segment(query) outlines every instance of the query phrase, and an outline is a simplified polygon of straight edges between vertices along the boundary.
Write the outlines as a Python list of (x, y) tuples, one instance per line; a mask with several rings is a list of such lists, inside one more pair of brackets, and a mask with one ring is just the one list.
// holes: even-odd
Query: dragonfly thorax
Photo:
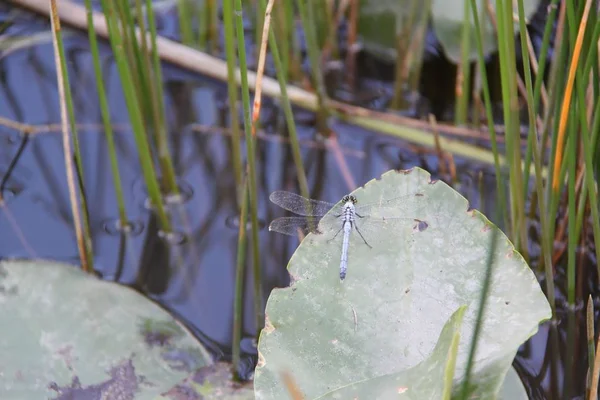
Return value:
[(355, 218), (356, 211), (355, 206), (355, 202), (349, 200), (344, 203), (343, 207), (343, 211), (341, 217), (343, 221), (348, 221), (352, 223), (354, 222)]

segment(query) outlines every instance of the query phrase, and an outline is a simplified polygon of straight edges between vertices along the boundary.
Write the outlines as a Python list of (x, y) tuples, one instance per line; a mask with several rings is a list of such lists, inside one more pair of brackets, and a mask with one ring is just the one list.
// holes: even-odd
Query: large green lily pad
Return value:
[(320, 398), (324, 400), (329, 399), (393, 399), (400, 397), (405, 400), (440, 399), (446, 398), (451, 395), (453, 373), (456, 360), (456, 353), (458, 346), (462, 321), (466, 307), (462, 306), (456, 311), (445, 325), (436, 346), (431, 354), (420, 363), (413, 367), (397, 372), (364, 380), (330, 392)]
[[(330, 232), (308, 235), (293, 256), (288, 267), (293, 280), (291, 287), (272, 291), (267, 304), (267, 321), (259, 342), (260, 361), (255, 374), (256, 399), (287, 399), (287, 392), (280, 378), (282, 372), (290, 372), (307, 399), (315, 399), (350, 385), (414, 368), (429, 358), (438, 342), (443, 328), (459, 307), (466, 306), (454, 377), (455, 389), (463, 377), (484, 276), (492, 231), (497, 228), (480, 213), (469, 209), (466, 199), (442, 182), (431, 182), (427, 171), (417, 168), (410, 171), (391, 171), (354, 192), (360, 204), (412, 194), (400, 207), (402, 214), (426, 222), (410, 222), (382, 227), (365, 235), (372, 248), (367, 247), (357, 235), (351, 236), (348, 273), (344, 282), (339, 279), (340, 240), (331, 241)], [(539, 322), (550, 318), (550, 308), (532, 272), (504, 234), (499, 231), (494, 259), (494, 271), (472, 376), (473, 395), (488, 399), (497, 398), (502, 383), (519, 346), (537, 331)]]
[(2, 331), (0, 338), (0, 399), (84, 399), (150, 399), (167, 391), (193, 371), (212, 362), (209, 354), (184, 326), (171, 317), (165, 310), (130, 288), (98, 279), (68, 265), (42, 261), (12, 261), (0, 263), (0, 324)]
[[(434, 30), (438, 39), (442, 45), (445, 53), (451, 61), (457, 64), (460, 62), (461, 54), (461, 46), (463, 27), (465, 19), (465, 1), (472, 1), (470, 0), (433, 0), (431, 12)], [(486, 9), (488, 0), (476, 0), (479, 19), (483, 33), (482, 40), (485, 55), (497, 50), (496, 30), (489, 17)], [(476, 34), (473, 24), (472, 12), (469, 10), (470, 50), (469, 57), (471, 61), (475, 61), (477, 57)], [(522, 0), (526, 17), (530, 16), (537, 8), (539, 4), (539, 0)], [(519, 26), (515, 20), (513, 30), (516, 34)], [(515, 1), (514, 10), (514, 15), (518, 15), (517, 7)], [(495, 2), (491, 2), (493, 11), (495, 9)]]
[[(394, 60), (396, 56), (396, 45), (398, 35), (409, 29), (415, 30), (416, 25), (425, 9), (426, 1), (414, 0), (361, 0), (359, 31), (365, 50), (385, 60)], [(461, 57), (462, 31), (465, 18), (465, 2), (470, 0), (431, 0), (431, 7), (430, 12), (434, 30), (448, 58), (455, 63), (459, 63)], [(484, 54), (489, 54), (497, 49), (496, 31), (483, 7), (489, 0), (476, 0), (483, 32), (483, 40)], [(471, 39), (470, 40), (470, 60), (474, 61), (477, 57), (475, 30), (472, 24), (472, 17), (469, 13)], [(525, 14), (529, 16), (536, 10), (539, 4), (539, 0), (523, 0)], [(518, 32), (518, 23), (514, 22), (514, 32)], [(513, 15), (517, 15), (517, 9), (515, 4)], [(493, 10), (496, 2), (491, 1)]]
[(361, 41), (366, 51), (381, 59), (388, 61), (393, 61), (396, 56), (397, 41), (399, 35), (405, 34), (409, 37), (413, 37), (422, 15), (425, 11), (425, 1), (405, 0), (360, 0), (360, 15), (358, 29)]

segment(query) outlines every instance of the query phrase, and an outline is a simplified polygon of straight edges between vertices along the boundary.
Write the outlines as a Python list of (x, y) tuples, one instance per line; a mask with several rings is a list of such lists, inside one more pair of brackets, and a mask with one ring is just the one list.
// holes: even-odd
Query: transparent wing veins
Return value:
[(284, 191), (275, 191), (268, 197), (272, 202), (280, 207), (299, 215), (320, 217), (326, 214), (334, 205), (334, 204), (322, 201), (312, 199), (308, 199), (295, 193)]
[[(299, 231), (306, 234), (312, 230), (309, 227), (309, 222), (306, 217), (281, 217), (272, 221), (269, 227), (269, 231), (272, 231), (292, 236), (298, 236)], [(315, 231), (318, 223), (318, 218), (315, 218), (313, 231)]]
[[(418, 192), (407, 195), (404, 195), (381, 201), (362, 205), (358, 204), (356, 207), (356, 214), (374, 219), (405, 219), (409, 220), (416, 219), (416, 216), (410, 215), (411, 211), (417, 210), (424, 205), (415, 203), (423, 194)], [(405, 206), (409, 203), (410, 207)]]

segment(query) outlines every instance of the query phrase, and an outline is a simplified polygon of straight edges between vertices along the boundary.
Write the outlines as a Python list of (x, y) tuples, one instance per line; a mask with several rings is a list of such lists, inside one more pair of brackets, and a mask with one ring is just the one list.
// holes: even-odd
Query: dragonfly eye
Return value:
[(342, 203), (348, 203), (346, 202), (351, 201), (350, 196), (346, 195), (342, 198)]
[(357, 202), (357, 200), (355, 196), (348, 196), (349, 198), (348, 202), (349, 201), (350, 201), (354, 204), (358, 203)]

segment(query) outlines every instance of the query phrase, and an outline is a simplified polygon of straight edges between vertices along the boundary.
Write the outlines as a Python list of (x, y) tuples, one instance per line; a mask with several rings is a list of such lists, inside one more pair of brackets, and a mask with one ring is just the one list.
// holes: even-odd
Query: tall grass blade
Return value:
[[(541, 112), (540, 107), (540, 101), (544, 86), (544, 78), (548, 59), (548, 55), (550, 48), (550, 40), (554, 24), (556, 20), (557, 8), (558, 0), (553, 0), (549, 7), (549, 12), (546, 18), (539, 59), (537, 62), (537, 72), (535, 82), (533, 97), (533, 105), (534, 115), (538, 116)], [(525, 167), (524, 169), (527, 173), (530, 169), (532, 158), (532, 149), (534, 136), (529, 132), (528, 139), (528, 146), (526, 152)], [(529, 186), (529, 174), (524, 174), (524, 191), (527, 191)], [(548, 104), (546, 103), (543, 111), (548, 115)], [(538, 151), (544, 148), (545, 140), (538, 147)], [(521, 20), (521, 8), (519, 8), (519, 17)], [(520, 27), (520, 33), (524, 29)], [(539, 127), (543, 130), (543, 126)], [(542, 192), (538, 192), (541, 196)]]
[(236, 198), (239, 204), (244, 201), (241, 193), (243, 171), (242, 166), (241, 135), (238, 108), (238, 92), (236, 78), (236, 70), (235, 37), (233, 15), (233, 0), (223, 0), (223, 16), (225, 43), (225, 51), (227, 63), (227, 71), (228, 77), (227, 81), (228, 93), (230, 126), (232, 131), (232, 136), (231, 141), (233, 172), (237, 190), (237, 194)]
[(245, 278), (245, 272), (246, 256), (248, 208), (249, 203), (248, 194), (248, 185), (244, 182), (241, 191), (241, 204), (239, 218), (238, 243), (237, 250), (236, 264), (233, 319), (232, 336), (232, 374), (236, 380), (240, 380), (239, 372), (240, 368), (242, 331), (243, 329), (243, 294)]
[(504, 223), (507, 228), (511, 228), (508, 220), (507, 201), (505, 190), (504, 181), (502, 177), (504, 174), (500, 162), (500, 156), (497, 142), (497, 138), (492, 109), (492, 103), (485, 64), (485, 58), (482, 39), (483, 35), (483, 31), (479, 19), (477, 8), (476, 0), (470, 0), (471, 10), (474, 26), (476, 33), (476, 44), (478, 55), (478, 61), (479, 71), (482, 82), (482, 89), (490, 139), (493, 157), (493, 162), (497, 179), (496, 180), (496, 188), (498, 195), (498, 204), (500, 211), (500, 218)]
[[(148, 12), (147, 17), (150, 30), (148, 35), (144, 34), (140, 35), (145, 41), (149, 36), (151, 44), (151, 53), (145, 53), (146, 67), (152, 74), (152, 79), (148, 78), (147, 85), (151, 91), (153, 110), (155, 135), (158, 158), (161, 168), (161, 177), (165, 190), (170, 194), (179, 195), (179, 189), (177, 184), (175, 171), (169, 149), (166, 122), (164, 100), (163, 79), (161, 63), (158, 54), (156, 41), (157, 33), (155, 18), (151, 0), (146, 0)], [(150, 56), (152, 61), (148, 61)]]
[[(190, 46), (194, 46), (194, 39), (193, 32), (191, 24), (191, 15), (193, 15), (190, 9), (190, 5), (187, 0), (177, 0), (178, 21), (179, 23), (181, 38), (181, 42), (186, 45)], [(150, 11), (150, 9), (147, 10)]]
[(486, 269), (481, 289), (480, 296), (474, 329), (466, 365), (464, 378), (459, 399), (466, 400), (469, 398), (470, 382), (471, 373), (473, 368), (478, 341), (484, 319), (485, 309), (492, 278), (495, 259), (498, 236), (499, 229), (491, 229), (490, 242), (488, 248), (488, 252), (486, 262)]
[[(74, 115), (73, 103), (70, 91), (66, 61), (62, 39), (60, 21), (58, 17), (56, 0), (51, 0), (50, 4), (53, 41), (61, 115), (65, 163), (69, 193), (80, 258), (83, 270), (90, 273), (94, 270), (91, 238), (85, 189), (83, 185), (83, 171)], [(77, 179), (79, 199), (75, 188), (75, 179)], [(73, 171), (72, 155), (76, 169)], [(73, 150), (71, 150), (71, 140), (73, 140)]]
[(102, 0), (102, 6), (106, 20), (109, 37), (114, 54), (131, 123), (143, 173), (149, 196), (160, 223), (161, 229), (166, 232), (171, 232), (171, 224), (168, 216), (164, 208), (160, 190), (153, 163), (152, 156), (148, 142), (141, 110), (141, 105), (133, 82), (132, 73), (130, 69), (125, 51), (123, 40), (118, 28), (118, 21), (115, 13), (116, 11), (111, 0)]
[(496, 0), (498, 46), (500, 66), (504, 124), (506, 128), (506, 152), (509, 168), (509, 178), (511, 210), (511, 237), (526, 260), (528, 260), (527, 236), (524, 205), (525, 194), (522, 187), (521, 144), (520, 136), (516, 62), (513, 35), (513, 5), (512, 0)]
[[(596, 45), (600, 36), (600, 22), (596, 21), (596, 25), (591, 35), (592, 41), (586, 45), (589, 54), (584, 64), (580, 63), (576, 75), (576, 89), (578, 108), (579, 124), (581, 128), (581, 135), (582, 142), (581, 151), (583, 154), (583, 166), (584, 182), (581, 190), (580, 201), (576, 208), (577, 214), (575, 233), (575, 247), (579, 242), (579, 238), (581, 233), (583, 216), (586, 210), (586, 200), (589, 200), (590, 209), (592, 216), (591, 220), (594, 238), (596, 258), (600, 256), (600, 216), (598, 210), (597, 184), (594, 178), (594, 155), (596, 151), (594, 145), (594, 136), (598, 134), (597, 130), (600, 122), (600, 118), (597, 114), (593, 114), (592, 131), (589, 130), (588, 111), (594, 105), (598, 113), (600, 110), (600, 104), (592, 98), (591, 102), (587, 100), (587, 96), (588, 78), (598, 53)], [(597, 75), (592, 78), (597, 81), (600, 77)], [(597, 265), (597, 270), (600, 275), (600, 265)], [(585, 197), (589, 194), (589, 198)], [(570, 220), (569, 227), (572, 220)]]
[[(544, 190), (544, 179), (542, 175), (542, 165), (544, 153), (538, 140), (537, 117), (537, 113), (535, 108), (536, 102), (531, 73), (531, 68), (529, 56), (527, 49), (527, 37), (526, 18), (524, 9), (523, 0), (518, 0), (519, 34), (521, 42), (521, 46), (527, 96), (527, 107), (529, 122), (528, 139), (528, 143), (531, 143), (530, 152), (534, 161), (535, 185), (537, 196), (536, 196), (539, 213), (541, 237), (541, 244), (547, 284), (549, 302), (554, 314), (555, 310), (553, 269), (551, 252), (553, 243), (552, 237), (548, 235), (548, 220), (546, 216), (546, 204), (543, 196)], [(527, 169), (523, 172), (524, 180), (528, 180), (529, 174)], [(529, 194), (529, 188), (524, 186), (522, 190), (525, 194)]]
[(236, 33), (238, 54), (241, 77), (241, 85), (242, 99), (244, 114), (244, 127), (246, 143), (247, 159), (247, 170), (250, 200), (250, 209), (252, 232), (252, 240), (254, 296), (254, 304), (257, 334), (258, 335), (264, 323), (264, 303), (262, 289), (262, 277), (260, 257), (258, 227), (258, 218), (257, 214), (258, 206), (258, 200), (256, 180), (255, 139), (251, 133), (252, 127), (247, 63), (246, 58), (244, 34), (243, 15), (241, 0), (235, 0), (234, 7), (234, 18)]
[(397, 14), (396, 19), (397, 33), (395, 38), (396, 42), (395, 50), (396, 54), (396, 59), (394, 77), (394, 92), (392, 100), (390, 104), (390, 109), (399, 110), (404, 108), (408, 105), (404, 96), (405, 92), (406, 82), (408, 78), (407, 73), (409, 66), (409, 61), (412, 56), (410, 46), (411, 39), (415, 30), (415, 19), (420, 20), (417, 15), (421, 6), (421, 0), (409, 0), (405, 7), (408, 8), (407, 14), (401, 13), (402, 17)]
[(320, 50), (317, 38), (316, 29), (316, 21), (314, 11), (314, 1), (297, 0), (296, 2), (300, 15), (305, 35), (308, 54), (311, 67), (313, 80), (315, 86), (318, 102), (317, 111), (317, 124), (321, 133), (326, 135), (328, 133), (326, 126), (329, 114), (327, 103), (327, 94), (325, 88), (320, 62)]
[(460, 63), (457, 67), (456, 90), (455, 117), (455, 124), (460, 126), (467, 124), (467, 117), (470, 94), (471, 64), (470, 60), (471, 46), (470, 40), (471, 36), (471, 18), (470, 5), (469, 1), (464, 1), (464, 16), (461, 35), (461, 58)]
[[(592, 0), (586, 0), (582, 18), (580, 22), (574, 49), (569, 68), (567, 82), (565, 89), (565, 93), (560, 111), (559, 128), (557, 133), (558, 137), (558, 144), (557, 151), (554, 157), (554, 174), (552, 177), (552, 189), (556, 192), (559, 190), (560, 180), (559, 172), (562, 161), (563, 153), (562, 148), (562, 144), (565, 140), (565, 136), (571, 101), (576, 71), (579, 60), (588, 18), (591, 6), (593, 2)], [(569, 8), (569, 4), (567, 4), (567, 9)]]
[(113, 181), (117, 204), (120, 226), (123, 228), (127, 227), (129, 223), (127, 217), (118, 160), (114, 137), (114, 133), (112, 127), (108, 102), (103, 82), (104, 82), (101, 67), (97, 40), (92, 15), (93, 10), (91, 0), (85, 0), (85, 5), (87, 13), (88, 27), (88, 37), (90, 44), (90, 49), (92, 56), (93, 65), (103, 126), (107, 144)]
[[(295, 165), (301, 194), (305, 197), (309, 198), (308, 182), (306, 176), (302, 158), (300, 148), (293, 112), (290, 100), (288, 96), (283, 64), (281, 60), (278, 44), (275, 34), (275, 29), (269, 30), (269, 44), (271, 51), (271, 55), (276, 69), (278, 81), (281, 92), (281, 104), (283, 108), (290, 139), (290, 143), (292, 150), (292, 154)], [(259, 0), (260, 4), (260, 10), (266, 10), (265, 0)]]
[[(567, 298), (569, 305), (567, 328), (566, 370), (564, 387), (563, 398), (570, 398), (573, 388), (574, 354), (575, 351), (574, 346), (576, 339), (576, 317), (575, 313), (576, 291), (576, 265), (577, 235), (575, 231), (576, 225), (576, 203), (577, 203), (575, 186), (576, 182), (577, 154), (577, 145), (570, 146), (571, 151), (567, 154), (568, 174), (567, 186), (568, 198), (567, 208), (568, 218), (567, 262)], [(567, 140), (574, 144), (577, 143), (578, 135), (575, 119), (572, 119), (571, 128)]]

